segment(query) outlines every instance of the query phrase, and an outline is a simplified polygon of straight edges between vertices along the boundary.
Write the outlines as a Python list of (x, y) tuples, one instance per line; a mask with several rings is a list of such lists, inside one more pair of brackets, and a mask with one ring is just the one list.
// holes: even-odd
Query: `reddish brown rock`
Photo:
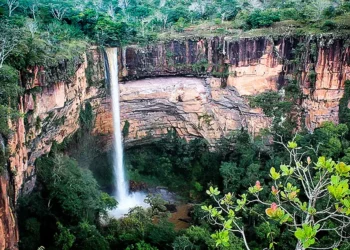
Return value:
[[(26, 132), (23, 116), (14, 122), (9, 122), (9, 126), (14, 132), (8, 139), (8, 147), (10, 154), (8, 170), (0, 178), (0, 250), (11, 249), (17, 249), (18, 236), (18, 232), (14, 207), (18, 196), (20, 192), (26, 193), (31, 191), (35, 184), (35, 168), (34, 163), (37, 158), (50, 151), (53, 141), (62, 142), (64, 138), (73, 134), (79, 127), (78, 119), (80, 110), (87, 99), (98, 96), (99, 93), (97, 88), (88, 86), (85, 73), (87, 66), (87, 59), (84, 64), (79, 65), (74, 76), (67, 82), (58, 82), (49, 86), (45, 86), (44, 78), (37, 79), (33, 79), (27, 84), (27, 88), (40, 87), (40, 92), (29, 93), (20, 98), (19, 107), (19, 111), (23, 113), (27, 113), (28, 129)], [(38, 68), (36, 66), (34, 76), (39, 78)], [(99, 77), (103, 79), (104, 75), (95, 74), (95, 78)]]
[[(221, 85), (235, 87), (240, 96), (253, 95), (266, 91), (275, 91), (284, 88), (288, 81), (301, 73), (299, 80), (303, 94), (300, 107), (300, 117), (305, 117), (305, 125), (308, 130), (312, 131), (324, 121), (328, 120), (338, 123), (338, 108), (339, 100), (343, 94), (345, 80), (350, 79), (350, 49), (346, 47), (344, 39), (336, 39), (332, 37), (311, 37), (284, 38), (273, 40), (265, 37), (247, 38), (232, 40), (228, 37), (222, 38), (217, 37), (197, 40), (193, 39), (178, 41), (170, 41), (142, 47), (133, 46), (122, 50), (119, 56), (121, 72), (120, 76), (124, 79), (132, 79), (145, 77), (186, 75), (205, 76), (222, 74)], [(316, 74), (316, 83), (309, 83), (309, 74), (314, 70)], [(295, 56), (295, 51), (304, 46), (304, 51)], [(295, 59), (300, 62), (294, 64)]]
[[(307, 71), (303, 74), (304, 80), (302, 87), (306, 98), (304, 100), (302, 105), (305, 110), (305, 123), (307, 128), (311, 131), (320, 125), (323, 121), (331, 121), (338, 124), (339, 99), (343, 96), (344, 90), (344, 81), (350, 79), (350, 63), (349, 65), (350, 52), (349, 48), (344, 49), (342, 46), (341, 41), (337, 40), (330, 44), (318, 50), (318, 59), (315, 68), (315, 72), (317, 73), (315, 86), (311, 86), (307, 76), (310, 71)], [(307, 67), (308, 70), (311, 67)]]
[[(220, 79), (214, 78), (164, 77), (162, 78), (154, 78), (132, 81), (120, 85), (121, 107), (121, 118), (123, 125), (127, 120), (130, 125), (126, 142), (137, 142), (149, 136), (158, 137), (167, 133), (169, 128), (175, 129), (179, 135), (187, 139), (198, 138), (204, 138), (213, 143), (222, 137), (233, 131), (247, 126), (252, 133), (258, 133), (260, 128), (270, 125), (270, 119), (264, 116), (260, 110), (252, 110), (247, 103), (245, 99), (238, 95), (236, 89), (231, 87), (223, 88), (220, 87)], [(97, 114), (94, 133), (96, 134), (109, 135), (107, 142), (110, 146), (112, 142), (112, 137), (113, 125), (110, 99), (105, 99), (102, 104), (97, 110)], [(261, 124), (257, 126), (253, 124), (255, 120), (259, 120)]]
[(9, 192), (10, 186), (9, 178), (6, 176), (1, 176), (0, 179), (0, 250), (11, 250), (18, 249), (17, 245), (19, 238), (17, 224), (15, 217), (14, 210), (14, 204), (11, 205), (10, 203), (13, 198)]
[[(217, 37), (205, 39), (192, 39), (181, 41), (169, 41), (143, 47), (129, 46), (118, 51), (121, 95), (122, 122), (130, 121), (129, 133), (127, 143), (140, 143), (148, 139), (148, 135), (161, 136), (171, 127), (187, 139), (203, 137), (214, 144), (217, 139), (236, 129), (245, 128), (254, 135), (270, 124), (270, 119), (266, 118), (260, 109), (250, 109), (246, 96), (252, 96), (267, 91), (283, 90), (287, 82), (297, 73), (301, 72), (300, 79), (303, 96), (300, 102), (299, 117), (305, 117), (305, 125), (311, 132), (324, 121), (329, 120), (338, 123), (339, 100), (343, 95), (345, 79), (350, 79), (350, 51), (341, 39), (307, 37), (272, 39), (263, 37), (234, 39)], [(94, 132), (103, 135), (106, 141), (106, 149), (110, 147), (113, 127), (110, 100), (103, 88), (99, 88), (104, 78), (103, 56), (95, 47), (87, 53), (88, 60), (83, 63), (79, 59), (73, 62), (77, 70), (75, 76), (68, 79), (67, 72), (64, 68), (67, 63), (63, 62), (59, 69), (38, 67), (31, 69), (34, 77), (26, 82), (27, 90), (36, 87), (40, 89), (27, 94), (19, 101), (20, 110), (27, 113), (28, 128), (26, 132), (22, 118), (10, 125), (15, 131), (9, 141), (9, 146), (12, 156), (8, 168), (10, 175), (0, 177), (0, 250), (6, 248), (15, 249), (18, 236), (14, 211), (11, 206), (20, 192), (30, 192), (35, 184), (35, 159), (49, 152), (53, 141), (61, 142), (77, 130), (79, 126), (78, 119), (81, 108), (86, 101), (91, 102), (97, 115)], [(300, 43), (306, 46), (314, 40), (316, 55), (312, 54), (309, 47), (303, 51), (301, 64), (293, 65), (293, 53)], [(314, 70), (316, 74), (316, 82), (310, 82), (308, 78)]]

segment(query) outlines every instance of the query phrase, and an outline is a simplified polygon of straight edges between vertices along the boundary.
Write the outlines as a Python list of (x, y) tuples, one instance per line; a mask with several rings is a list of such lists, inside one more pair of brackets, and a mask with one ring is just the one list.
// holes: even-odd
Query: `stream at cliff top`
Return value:
[(123, 157), (123, 152), (122, 137), (120, 121), (120, 108), (119, 97), (120, 95), (118, 81), (118, 65), (117, 48), (106, 48), (107, 62), (107, 76), (111, 90), (112, 102), (114, 135), (113, 148), (113, 159), (114, 181), (114, 187), (115, 191), (113, 196), (115, 196), (118, 202), (118, 205), (116, 209), (109, 211), (109, 214), (114, 217), (119, 218), (123, 216), (128, 213), (129, 209), (137, 206), (148, 207), (148, 205), (143, 201), (146, 197), (146, 193), (140, 192), (129, 193), (129, 184), (126, 178)]

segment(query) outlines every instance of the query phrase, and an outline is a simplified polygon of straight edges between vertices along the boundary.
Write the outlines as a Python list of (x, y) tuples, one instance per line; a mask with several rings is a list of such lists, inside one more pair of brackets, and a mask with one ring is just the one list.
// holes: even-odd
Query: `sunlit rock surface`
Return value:
[[(204, 138), (213, 143), (228, 133), (243, 127), (248, 129), (252, 134), (258, 133), (261, 128), (267, 127), (270, 123), (270, 119), (266, 117), (260, 110), (250, 108), (246, 99), (240, 96), (236, 88), (229, 86), (225, 88), (220, 87), (220, 79), (214, 78), (172, 77), (161, 77), (130, 81), (120, 85), (121, 117), (122, 123), (129, 122), (130, 126), (126, 141), (130, 143), (146, 139), (151, 136), (158, 137), (167, 133), (170, 128), (175, 128), (179, 135), (187, 139), (200, 138)], [(94, 133), (99, 134), (110, 135), (107, 141), (107, 145), (111, 145), (112, 135), (111, 133), (113, 126), (110, 99), (104, 99), (97, 111)]]

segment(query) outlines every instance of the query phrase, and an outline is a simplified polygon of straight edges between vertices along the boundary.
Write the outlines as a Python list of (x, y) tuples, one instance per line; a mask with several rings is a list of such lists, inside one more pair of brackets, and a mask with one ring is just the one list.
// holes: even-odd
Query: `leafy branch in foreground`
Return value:
[[(309, 157), (305, 157), (305, 152), (292, 140), (287, 145), (282, 142), (278, 142), (288, 151), (290, 158), (289, 165), (280, 165), (280, 170), (276, 170), (273, 166), (270, 170), (270, 177), (273, 183), (271, 187), (271, 201), (262, 200), (259, 195), (263, 188), (258, 180), (254, 186), (249, 188), (247, 194), (242, 194), (240, 199), (235, 199), (234, 195), (230, 193), (220, 196), (220, 191), (216, 188), (211, 187), (207, 192), (215, 201), (215, 206), (202, 206), (202, 209), (208, 212), (208, 218), (209, 222), (222, 228), (211, 236), (216, 242), (216, 246), (228, 246), (229, 233), (239, 233), (243, 238), (246, 249), (250, 249), (246, 238), (243, 224), (236, 213), (246, 209), (252, 204), (260, 204), (267, 207), (265, 211), (268, 219), (286, 225), (289, 231), (293, 232), (297, 241), (296, 250), (313, 249), (337, 249), (341, 242), (349, 238), (350, 216), (350, 195), (349, 184), (350, 166), (342, 162), (337, 162), (322, 156), (318, 158), (317, 162), (313, 163)], [(330, 246), (315, 247), (317, 235), (332, 233), (337, 236)], [(269, 248), (273, 250), (275, 243), (272, 237)]]

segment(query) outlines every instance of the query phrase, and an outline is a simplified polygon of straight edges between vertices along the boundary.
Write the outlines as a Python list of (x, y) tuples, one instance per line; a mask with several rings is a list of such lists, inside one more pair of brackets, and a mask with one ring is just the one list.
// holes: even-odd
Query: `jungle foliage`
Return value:
[(78, 167), (76, 161), (60, 154), (52, 152), (49, 156), (45, 156), (37, 160), (36, 165), (38, 169), (37, 180), (38, 184), (36, 189), (29, 195), (19, 198), (19, 208), (18, 212), (21, 235), (20, 245), (21, 249), (36, 249), (41, 246), (54, 249), (97, 249), (108, 249), (108, 244), (105, 238), (101, 234), (99, 230), (101, 216), (105, 216), (107, 210), (116, 206), (116, 200), (105, 193), (99, 190), (97, 183), (90, 172)]
[[(288, 27), (301, 26), (300, 34), (344, 31), (350, 28), (349, 18), (350, 4), (349, 0), (198, 0), (194, 1), (182, 0), (167, 1), (161, 0), (80, 1), (12, 0), (0, 0), (0, 126), (1, 142), (5, 142), (11, 133), (8, 127), (8, 119), (15, 119), (23, 115), (17, 112), (18, 98), (26, 84), (31, 85), (33, 70), (36, 66), (46, 67), (43, 73), (44, 85), (60, 81), (68, 82), (82, 61), (81, 55), (85, 52), (88, 45), (117, 46), (128, 44), (143, 44), (153, 42), (164, 32), (180, 34), (198, 25), (209, 23), (218, 30), (248, 30), (270, 27), (280, 22), (291, 23)], [(165, 211), (155, 215), (150, 209), (134, 208), (123, 220), (107, 219), (107, 210), (116, 206), (116, 201), (100, 189), (111, 191), (113, 179), (110, 160), (96, 148), (95, 139), (89, 136), (93, 122), (92, 107), (87, 103), (80, 114), (81, 130), (63, 145), (54, 145), (52, 153), (37, 160), (37, 186), (33, 192), (19, 199), (18, 219), (20, 230), (20, 249), (37, 250), (41, 245), (48, 249), (195, 249), (244, 249), (244, 243), (238, 235), (228, 230), (221, 234), (214, 233), (218, 228), (202, 218), (206, 215), (197, 204), (193, 209), (192, 214), (193, 222), (190, 228), (177, 232), (169, 222)], [(273, 121), (270, 131), (253, 138), (245, 131), (236, 131), (226, 138), (222, 138), (214, 150), (205, 140), (184, 141), (171, 130), (166, 137), (155, 142), (130, 148), (126, 152), (126, 163), (130, 179), (150, 185), (164, 185), (179, 193), (188, 201), (198, 204), (214, 205), (215, 201), (207, 199), (206, 190), (212, 195), (219, 195), (218, 190), (233, 194), (235, 200), (242, 200), (241, 191), (258, 189), (260, 200), (271, 201), (270, 188), (273, 184), (270, 177), (282, 171), (281, 165), (289, 161), (290, 156), (280, 144), (270, 142), (281, 137), (287, 141), (293, 138), (296, 145), (307, 149), (305, 153), (316, 164), (320, 155), (350, 165), (349, 116), (349, 81), (345, 87), (345, 94), (340, 103), (340, 124), (325, 123), (311, 134), (304, 132), (292, 137), (296, 123), (291, 114), (297, 109), (300, 91), (295, 83), (287, 86), (285, 93), (265, 92), (250, 100), (253, 107), (260, 107)], [(245, 235), (251, 249), (263, 249), (267, 247), (278, 249), (294, 249), (298, 240), (309, 244), (308, 240), (315, 240), (319, 246), (333, 244), (337, 238), (334, 232), (313, 233), (319, 229), (309, 225), (301, 226), (295, 231), (295, 235), (277, 221), (268, 222), (260, 215), (265, 214), (266, 204), (257, 204), (240, 212), (240, 225), (245, 228)], [(315, 84), (316, 74), (311, 70), (308, 76), (311, 84)], [(348, 242), (344, 241), (337, 247), (344, 250), (350, 248)], [(268, 215), (273, 216), (277, 209), (271, 206)], [(2, 151), (0, 164), (7, 162)], [(124, 137), (128, 135), (128, 125), (125, 123)], [(300, 189), (294, 181), (289, 188)], [(349, 198), (345, 195), (339, 198), (339, 202)], [(106, 218), (107, 224), (101, 223), (101, 218)], [(151, 206), (158, 199), (150, 199)], [(341, 188), (347, 185), (342, 182)], [(37, 120), (38, 128), (41, 120)], [(300, 193), (301, 198), (306, 194)]]

